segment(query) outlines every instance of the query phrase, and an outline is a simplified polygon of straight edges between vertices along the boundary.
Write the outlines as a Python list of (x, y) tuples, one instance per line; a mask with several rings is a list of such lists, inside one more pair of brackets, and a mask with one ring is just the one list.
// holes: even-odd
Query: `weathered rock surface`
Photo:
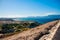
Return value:
[[(58, 23), (56, 23), (58, 24), (53, 27), (51, 28), (53, 29), (49, 30), (50, 33), (46, 35), (45, 35), (38, 40), (53, 40), (54, 36), (58, 30), (58, 29), (60, 26), (60, 22)], [(57, 40), (56, 38), (55, 40)]]
[(57, 31), (52, 40), (60, 40), (60, 26)]

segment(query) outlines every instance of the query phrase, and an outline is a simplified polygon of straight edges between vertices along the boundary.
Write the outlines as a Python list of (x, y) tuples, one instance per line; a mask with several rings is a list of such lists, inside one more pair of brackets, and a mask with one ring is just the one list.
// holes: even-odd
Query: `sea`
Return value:
[(15, 20), (24, 21), (34, 21), (42, 24), (53, 21), (58, 20), (60, 20), (60, 15), (47, 15), (49, 16), (45, 16), (39, 17), (41, 16), (33, 17), (25, 17), (19, 18), (15, 18)]

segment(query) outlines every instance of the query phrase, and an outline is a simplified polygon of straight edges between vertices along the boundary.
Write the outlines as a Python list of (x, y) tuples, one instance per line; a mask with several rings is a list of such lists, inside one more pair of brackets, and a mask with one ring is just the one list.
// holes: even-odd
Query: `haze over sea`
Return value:
[(33, 17), (26, 17), (16, 18), (13, 20), (25, 21), (34, 21), (42, 24), (52, 21), (60, 19), (60, 15), (47, 15), (49, 16), (45, 16), (39, 17), (41, 16)]

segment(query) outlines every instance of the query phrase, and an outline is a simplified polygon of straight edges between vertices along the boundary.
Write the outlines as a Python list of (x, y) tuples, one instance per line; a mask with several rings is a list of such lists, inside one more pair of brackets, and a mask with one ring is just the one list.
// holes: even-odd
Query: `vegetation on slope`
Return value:
[(0, 24), (0, 33), (4, 34), (11, 33), (20, 32), (25, 31), (36, 26), (40, 25), (40, 24), (36, 22), (32, 23), (28, 22), (24, 22), (26, 23), (18, 23), (20, 24), (16, 23), (6, 24)]

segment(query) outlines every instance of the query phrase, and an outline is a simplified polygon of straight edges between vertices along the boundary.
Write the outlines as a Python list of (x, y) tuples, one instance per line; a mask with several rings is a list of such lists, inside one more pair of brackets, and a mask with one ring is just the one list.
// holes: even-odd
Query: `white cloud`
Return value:
[(20, 17), (24, 17), (21, 15), (3, 15), (5, 16), (0, 16), (2, 18), (11, 18)]
[(45, 16), (52, 15), (56, 15), (56, 13), (52, 13), (54, 12), (50, 13), (44, 13), (39, 16)]
[(11, 18), (22, 17), (34, 16), (45, 16), (52, 15), (56, 15), (56, 13), (55, 12), (52, 12), (48, 13), (44, 13), (40, 14), (42, 13), (38, 14), (29, 15), (25, 14), (27, 15), (22, 14), (24, 15), (20, 14), (22, 15), (18, 14), (13, 14), (11, 15), (12, 14), (8, 15), (10, 14), (5, 15), (1, 15), (0, 18), (3, 18), (1, 17), (6, 18)]

